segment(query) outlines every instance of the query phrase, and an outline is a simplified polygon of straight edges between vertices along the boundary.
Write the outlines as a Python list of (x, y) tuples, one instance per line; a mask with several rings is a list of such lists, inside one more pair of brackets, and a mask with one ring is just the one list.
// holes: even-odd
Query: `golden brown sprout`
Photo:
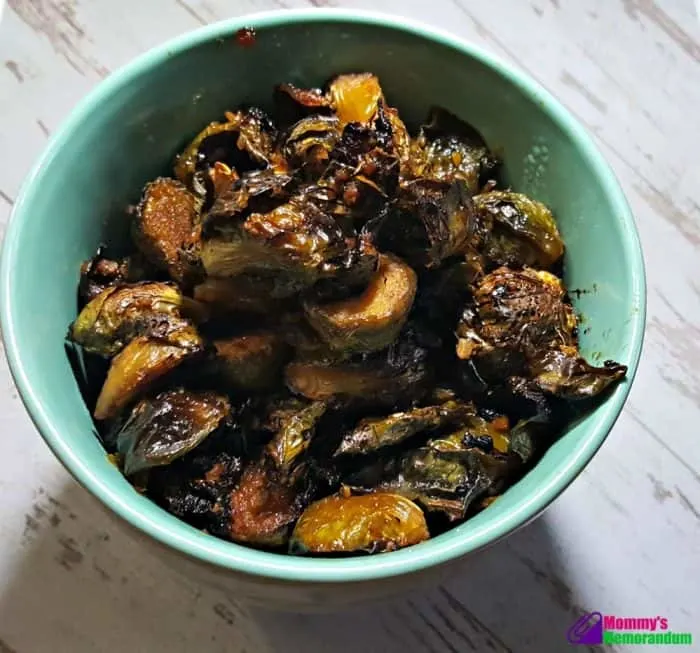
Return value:
[(200, 274), (199, 252), (201, 232), (200, 227), (200, 200), (178, 181), (167, 178), (159, 178), (146, 186), (133, 227), (134, 240), (145, 256), (155, 265), (167, 271), (173, 279), (181, 282), (190, 281)]
[(290, 552), (299, 554), (310, 553), (341, 553), (365, 551), (371, 553), (394, 550), (421, 542), (429, 538), (429, 533), (423, 512), (410, 500), (399, 495), (378, 492), (361, 496), (330, 496), (315, 502), (306, 509), (295, 526), (290, 542)]
[(94, 417), (99, 420), (105, 420), (116, 416), (121, 409), (150, 388), (155, 381), (174, 369), (185, 360), (200, 352), (202, 348), (202, 340), (192, 326), (184, 326), (179, 332), (171, 335), (169, 340), (152, 339), (142, 336), (134, 339), (113, 359), (95, 407)]
[(413, 303), (417, 286), (417, 278), (415, 272), (401, 260), (391, 255), (381, 255), (379, 262), (379, 267), (364, 292), (358, 297), (323, 305), (306, 305), (306, 315), (309, 322), (323, 340), (333, 349), (351, 352), (370, 352), (382, 349), (394, 341), (403, 327)]
[(192, 306), (191, 302), (187, 302), (178, 288), (171, 284), (159, 282), (108, 287), (86, 305), (70, 328), (69, 335), (73, 341), (83, 346), (86, 351), (105, 356), (115, 355), (135, 336), (146, 333), (154, 333), (160, 336), (166, 336), (169, 332), (181, 328), (180, 316), (183, 308), (188, 309)]
[(249, 466), (244, 472), (238, 485), (231, 495), (229, 500), (230, 516), (229, 535), (233, 541), (268, 547), (281, 545), (286, 543), (291, 525), (298, 517), (301, 511), (295, 490), (271, 468), (262, 461)]

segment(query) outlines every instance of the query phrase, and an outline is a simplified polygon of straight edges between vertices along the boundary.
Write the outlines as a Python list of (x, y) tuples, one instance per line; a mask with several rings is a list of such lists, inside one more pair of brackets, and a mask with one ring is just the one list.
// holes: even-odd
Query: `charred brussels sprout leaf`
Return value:
[(493, 226), (484, 246), (484, 256), (496, 264), (514, 266), (533, 266), (541, 268), (549, 268), (561, 258), (564, 252), (564, 245), (551, 212), (544, 204), (533, 200), (522, 194), (504, 191), (492, 191), (474, 197), (474, 204), (482, 219)]
[(323, 170), (328, 161), (330, 153), (335, 147), (341, 137), (342, 131), (339, 119), (335, 116), (313, 115), (304, 118), (292, 126), (285, 138), (284, 151), (287, 158), (293, 165), (307, 167), (309, 172), (320, 174)]
[(254, 108), (248, 111), (226, 112), (226, 122), (212, 122), (198, 134), (177, 159), (175, 170), (177, 178), (185, 184), (190, 184), (195, 173), (199, 170), (206, 169), (219, 161), (240, 172), (271, 166), (283, 170), (286, 166), (284, 160), (275, 150), (276, 131), (271, 121), (261, 110)]
[(607, 388), (625, 377), (627, 370), (626, 366), (609, 361), (602, 367), (595, 367), (586, 362), (580, 355), (575, 347), (564, 347), (557, 349), (549, 350), (533, 358), (530, 366), (534, 379), (535, 384), (546, 393), (566, 399), (573, 400), (589, 399), (601, 393)]
[(365, 552), (372, 553), (390, 551), (416, 544), (430, 537), (423, 513), (410, 499), (390, 493), (376, 493), (363, 496), (330, 496), (315, 502), (306, 509), (298, 521), (291, 538), (289, 548), (291, 553), (301, 554), (312, 553), (326, 554), (331, 553)]
[(160, 178), (146, 185), (133, 226), (134, 240), (145, 256), (155, 265), (168, 272), (173, 279), (182, 282), (190, 282), (198, 278), (201, 273), (199, 254), (201, 234), (200, 213), (201, 201), (177, 180), (166, 178)]
[(181, 312), (191, 305), (177, 288), (171, 284), (157, 282), (109, 287), (88, 303), (71, 326), (69, 332), (70, 339), (83, 346), (86, 351), (105, 356), (111, 356), (117, 353), (134, 337), (150, 334), (161, 337), (167, 337), (169, 333), (178, 331), (183, 327)]
[(278, 468), (284, 471), (288, 471), (294, 462), (308, 447), (314, 434), (318, 422), (326, 410), (326, 404), (322, 402), (314, 402), (296, 411), (288, 410), (275, 435), (267, 446), (267, 452)]
[(370, 418), (363, 419), (349, 432), (344, 435), (335, 455), (346, 454), (366, 454), (387, 446), (398, 444), (418, 433), (429, 431), (435, 431), (451, 424), (455, 425), (473, 414), (474, 407), (454, 401), (450, 401), (442, 405), (417, 408), (404, 412), (395, 413), (386, 417)]
[(169, 334), (167, 339), (158, 339), (141, 336), (131, 341), (112, 361), (96, 404), (94, 415), (96, 419), (103, 420), (117, 416), (118, 412), (141, 394), (148, 390), (156, 381), (175, 368), (185, 360), (201, 352), (203, 347), (201, 339), (194, 328), (184, 323), (181, 329)]
[(162, 392), (152, 399), (141, 400), (133, 409), (130, 415), (120, 430), (117, 439), (117, 448), (124, 457), (124, 472), (129, 475), (151, 467), (170, 464), (174, 460), (181, 457), (196, 447), (221, 424), (230, 411), (230, 406), (227, 398), (211, 393), (195, 393), (179, 388)]
[(333, 303), (317, 305), (307, 304), (305, 308), (308, 321), (320, 336), (332, 349), (350, 352), (370, 352), (382, 349), (394, 341), (403, 327), (413, 303), (417, 285), (416, 275), (410, 267), (397, 258), (384, 254), (380, 259), (378, 269), (365, 290), (360, 296)]

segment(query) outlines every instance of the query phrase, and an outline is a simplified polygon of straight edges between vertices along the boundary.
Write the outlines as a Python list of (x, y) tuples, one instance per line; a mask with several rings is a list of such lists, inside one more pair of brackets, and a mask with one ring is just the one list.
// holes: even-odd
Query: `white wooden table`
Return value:
[[(271, 615), (238, 607), (233, 598), (194, 584), (174, 573), (115, 528), (91, 497), (71, 480), (35, 432), (13, 387), (4, 358), (0, 356), (0, 653), (161, 652), (219, 651), (248, 652), (511, 651), (556, 652), (568, 650), (564, 635), (571, 622), (586, 609), (626, 616), (666, 616), (675, 631), (693, 631), (700, 651), (700, 79), (700, 26), (691, 0), (453, 0), (384, 0), (380, 7), (447, 28), (525, 69), (558, 96), (593, 134), (623, 184), (641, 230), (649, 281), (649, 321), (642, 364), (626, 408), (610, 439), (587, 470), (540, 520), (487, 552), (446, 585), (424, 594), (383, 606), (328, 616)], [(194, 27), (238, 13), (306, 5), (303, 0), (8, 0), (0, 29), (0, 227), (4, 227), (25, 174), (50, 135), (80, 97), (116, 67), (163, 40)], [(309, 0), (310, 4), (380, 8), (376, 1)]]

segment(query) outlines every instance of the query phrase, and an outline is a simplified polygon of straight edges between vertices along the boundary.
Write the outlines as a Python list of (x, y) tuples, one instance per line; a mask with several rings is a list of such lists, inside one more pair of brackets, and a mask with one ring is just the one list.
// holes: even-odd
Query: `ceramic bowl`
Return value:
[[(498, 540), (534, 518), (577, 477), (607, 437), (627, 398), (641, 351), (645, 310), (644, 266), (634, 222), (617, 180), (587, 133), (562, 105), (525, 74), (474, 46), (423, 25), (396, 18), (352, 11), (283, 11), (247, 16), (201, 28), (150, 50), (102, 82), (77, 107), (54, 136), (24, 185), (6, 233), (0, 278), (1, 316), (7, 356), (20, 394), (41, 436), (73, 476), (147, 542), (161, 544), (160, 554), (175, 558), (210, 581), (236, 590), (236, 595), (284, 608), (330, 607), (401, 591), (422, 579), (433, 579), (441, 568)], [(336, 73), (367, 70), (378, 74), (388, 100), (410, 124), (418, 124), (432, 104), (441, 105), (472, 123), (504, 158), (506, 177), (511, 186), (548, 204), (555, 213), (566, 243), (565, 277), (569, 287), (590, 290), (575, 298), (576, 309), (587, 318), (580, 340), (584, 354), (629, 365), (629, 376), (601, 405), (554, 444), (538, 465), (491, 507), (442, 536), (398, 552), (347, 559), (316, 559), (273, 554), (242, 547), (199, 532), (139, 495), (106, 458), (64, 352), (65, 329), (75, 316), (79, 263), (93, 254), (98, 244), (126, 237), (125, 205), (137, 201), (144, 182), (168, 170), (175, 154), (203, 125), (242, 103), (269, 105), (273, 85), (285, 81), (304, 86), (320, 85)], [(256, 29), (255, 44), (245, 48), (235, 36), (242, 26)]]

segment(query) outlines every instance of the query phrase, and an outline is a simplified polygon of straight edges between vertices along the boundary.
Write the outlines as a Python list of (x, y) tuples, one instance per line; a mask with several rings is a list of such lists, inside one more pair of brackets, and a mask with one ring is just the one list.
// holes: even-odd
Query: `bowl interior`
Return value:
[[(47, 442), (80, 482), (133, 524), (166, 543), (211, 562), (264, 575), (301, 580), (359, 580), (415, 570), (482, 546), (533, 517), (574, 478), (599, 447), (622, 407), (639, 357), (644, 317), (643, 269), (638, 241), (627, 205), (612, 175), (586, 135), (548, 94), (491, 58), (444, 35), (383, 18), (340, 12), (286, 12), (219, 24), (185, 36), (148, 53), (106, 81), (84, 101), (52, 141), (44, 157), (27, 181), (7, 233), (2, 272), (2, 316), (8, 356), (24, 401)], [(378, 73), (388, 101), (412, 124), (418, 124), (432, 104), (439, 104), (473, 123), (505, 160), (507, 177), (513, 187), (547, 203), (555, 213), (567, 244), (566, 280), (569, 287), (587, 290), (574, 303), (587, 322), (581, 337), (584, 352), (601, 360), (612, 358), (630, 365), (630, 380), (616, 389), (605, 404), (559, 439), (537, 467), (499, 501), (465, 525), (431, 541), (403, 551), (370, 558), (331, 561), (291, 558), (249, 550), (209, 537), (184, 524), (136, 493), (109, 462), (96, 438), (63, 348), (67, 326), (75, 317), (79, 265), (102, 243), (122, 239), (127, 231), (126, 204), (137, 201), (144, 182), (160, 174), (168, 174), (173, 156), (204, 124), (242, 103), (269, 106), (273, 85), (286, 80), (301, 85), (320, 85), (335, 73), (368, 70)], [(232, 36), (239, 26), (255, 24), (258, 36), (254, 47), (242, 48)]]

